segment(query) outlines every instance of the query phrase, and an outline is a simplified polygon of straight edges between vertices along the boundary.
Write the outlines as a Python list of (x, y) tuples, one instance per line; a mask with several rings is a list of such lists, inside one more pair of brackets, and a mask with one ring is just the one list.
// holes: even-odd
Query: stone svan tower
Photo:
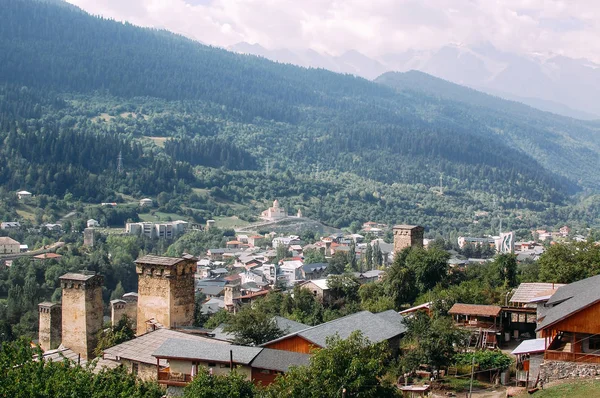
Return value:
[(103, 310), (102, 291), (103, 277), (92, 272), (88, 273), (68, 273), (60, 277), (62, 292), (62, 345), (80, 354), (82, 358), (88, 360), (94, 357), (93, 352), (97, 344), (97, 334), (103, 326)]
[(393, 227), (394, 243), (394, 252), (398, 252), (408, 247), (423, 247), (424, 232), (424, 228), (420, 226), (408, 225), (396, 225)]
[(62, 333), (62, 314), (61, 305), (57, 303), (43, 302), (38, 305), (39, 315), (39, 344), (43, 351), (52, 350), (58, 348), (61, 343)]
[(137, 317), (138, 293), (125, 293), (121, 299), (110, 300), (111, 312), (111, 323), (114, 327), (120, 321), (123, 315), (126, 315), (132, 322), (134, 331), (137, 325)]
[(181, 326), (189, 326), (193, 324), (195, 300), (194, 275), (196, 268), (196, 259), (190, 255), (183, 258), (164, 257), (147, 255), (136, 260), (136, 271), (138, 275), (137, 336), (147, 332), (147, 322), (151, 319), (169, 329)]

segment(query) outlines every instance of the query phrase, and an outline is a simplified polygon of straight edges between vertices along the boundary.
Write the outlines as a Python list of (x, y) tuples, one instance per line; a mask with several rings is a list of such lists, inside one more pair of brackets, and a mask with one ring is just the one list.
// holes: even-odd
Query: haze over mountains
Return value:
[(600, 119), (600, 104), (597, 100), (600, 89), (600, 65), (584, 59), (574, 59), (556, 55), (525, 55), (503, 52), (488, 43), (472, 47), (453, 44), (447, 45), (436, 51), (411, 51), (396, 53), (389, 53), (375, 59), (353, 50), (338, 56), (322, 54), (310, 49), (291, 50), (287, 49), (269, 50), (259, 45), (242, 42), (230, 47), (230, 50), (240, 53), (258, 55), (275, 61), (309, 67), (322, 68), (342, 73), (349, 73), (372, 80), (389, 71), (400, 71), (418, 70), (449, 81), (474, 88), (506, 99), (515, 100), (543, 110), (571, 117), (583, 119)]

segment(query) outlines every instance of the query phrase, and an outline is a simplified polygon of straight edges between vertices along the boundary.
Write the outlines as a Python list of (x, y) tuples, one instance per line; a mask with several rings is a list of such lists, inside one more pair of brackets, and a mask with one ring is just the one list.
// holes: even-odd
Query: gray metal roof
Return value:
[(307, 273), (311, 273), (316, 270), (323, 270), (327, 268), (329, 264), (325, 263), (313, 263), (311, 264), (304, 264), (302, 267), (303, 270)]
[(261, 352), (262, 348), (256, 347), (250, 347), (224, 344), (215, 340), (207, 341), (196, 341), (177, 339), (167, 339), (161, 346), (152, 353), (153, 357), (164, 358), (173, 358), (197, 360), (226, 363), (230, 361), (230, 350), (233, 355), (233, 363), (247, 365)]
[(540, 294), (549, 290), (558, 288), (564, 286), (564, 284), (544, 283), (521, 283), (509, 301), (513, 303), (528, 303)]
[(185, 260), (183, 258), (167, 257), (151, 255), (146, 255), (134, 261), (137, 264), (162, 265), (163, 266), (171, 266), (175, 265)]
[[(104, 358), (114, 360), (122, 358), (149, 364), (156, 364), (156, 359), (151, 354), (162, 345), (166, 341), (173, 338), (181, 340), (192, 341), (210, 342), (212, 344), (223, 344), (227, 347), (227, 343), (221, 342), (203, 337), (184, 333), (168, 329), (158, 329), (128, 341), (104, 350)], [(162, 360), (158, 363), (162, 366), (167, 366), (166, 360)]]
[(546, 339), (542, 338), (535, 339), (525, 340), (517, 347), (510, 354), (515, 355), (531, 353), (537, 353), (545, 351), (546, 347), (545, 346), (545, 340)]
[(223, 291), (224, 290), (224, 286), (212, 286), (208, 285), (210, 286), (204, 286), (199, 289), (203, 294), (211, 296), (216, 296), (220, 295)]
[(584, 279), (564, 286), (557, 290), (546, 304), (546, 306), (549, 306), (544, 317), (539, 324), (537, 330), (543, 329), (599, 301), (600, 301), (600, 288), (598, 288), (600, 281), (600, 275)]
[(263, 348), (261, 352), (256, 356), (250, 365), (254, 368), (273, 370), (286, 373), (291, 366), (308, 366), (310, 362), (310, 355), (301, 353), (271, 349), (267, 348)]
[(294, 336), (299, 336), (320, 347), (325, 347), (327, 338), (336, 334), (343, 339), (348, 338), (353, 331), (361, 331), (364, 337), (368, 338), (373, 343), (377, 343), (388, 340), (406, 332), (406, 328), (403, 323), (397, 323), (397, 320), (403, 317), (398, 314), (394, 317), (386, 311), (385, 313), (375, 314), (368, 311), (363, 311), (348, 316), (315, 326), (295, 333), (291, 333), (280, 338), (267, 343), (265, 345)]
[(289, 333), (293, 333), (301, 331), (311, 327), (311, 326), (301, 323), (279, 316), (275, 316), (274, 319), (276, 323), (278, 328), (287, 334)]

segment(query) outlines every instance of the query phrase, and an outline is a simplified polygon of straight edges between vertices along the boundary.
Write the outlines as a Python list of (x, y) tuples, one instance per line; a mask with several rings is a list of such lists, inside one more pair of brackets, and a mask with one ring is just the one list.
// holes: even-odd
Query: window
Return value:
[(216, 363), (208, 363), (207, 366), (210, 367), (216, 367)]
[(139, 363), (135, 362), (132, 362), (132, 374), (136, 376), (138, 375), (139, 367)]
[(271, 374), (270, 370), (262, 369), (260, 371), (261, 374)]
[(220, 366), (220, 368), (229, 368), (229, 364), (221, 363)]
[(589, 350), (592, 351), (596, 351), (600, 350), (600, 338), (598, 337), (593, 337), (589, 339)]

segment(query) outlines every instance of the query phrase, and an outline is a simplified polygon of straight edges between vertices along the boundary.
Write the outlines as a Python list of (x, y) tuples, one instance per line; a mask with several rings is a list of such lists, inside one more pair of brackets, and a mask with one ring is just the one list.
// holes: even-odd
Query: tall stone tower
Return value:
[(396, 225), (393, 227), (394, 243), (394, 252), (398, 252), (408, 247), (423, 247), (424, 232), (424, 228), (420, 226), (408, 225)]
[(39, 315), (39, 343), (43, 351), (57, 349), (61, 342), (62, 319), (61, 306), (59, 303), (43, 302), (38, 305)]
[(141, 335), (147, 332), (146, 322), (152, 318), (157, 322), (170, 329), (180, 326), (188, 326), (193, 323), (195, 300), (194, 275), (196, 268), (196, 259), (190, 255), (183, 258), (162, 257), (147, 255), (136, 260), (136, 270), (138, 277), (137, 334)]
[(95, 243), (95, 229), (93, 228), (85, 228), (84, 231), (84, 246), (91, 247), (93, 247)]
[(97, 344), (97, 334), (103, 326), (103, 310), (102, 291), (103, 277), (90, 272), (91, 273), (68, 273), (60, 277), (62, 290), (62, 344), (80, 355), (87, 360), (94, 358), (93, 352)]

